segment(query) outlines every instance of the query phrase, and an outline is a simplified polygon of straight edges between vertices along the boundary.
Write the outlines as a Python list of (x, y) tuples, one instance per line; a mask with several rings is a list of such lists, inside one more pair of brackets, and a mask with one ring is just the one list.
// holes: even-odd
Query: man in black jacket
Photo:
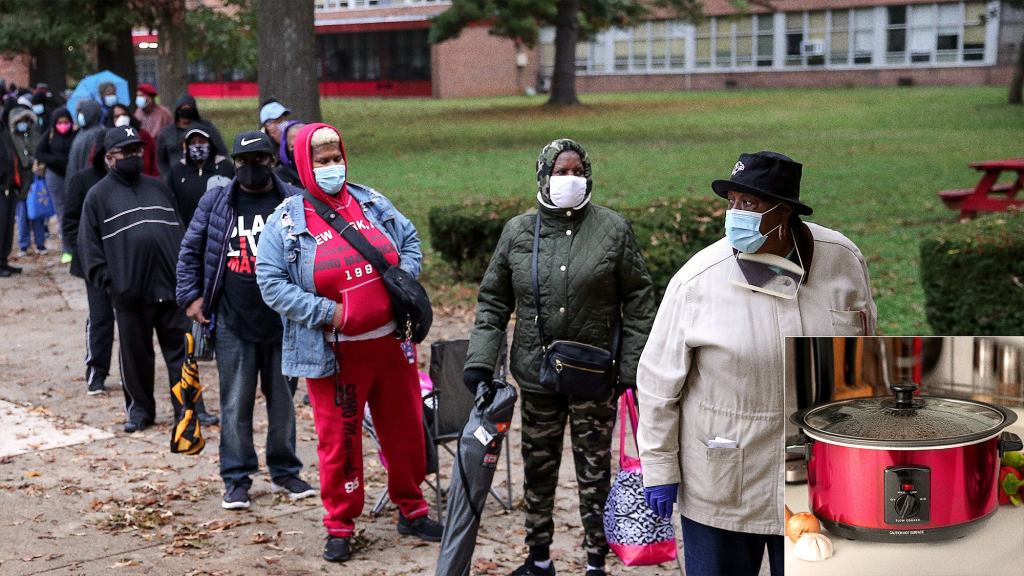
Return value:
[(127, 414), (124, 430), (129, 433), (145, 429), (155, 421), (153, 333), (155, 329), (167, 368), (170, 386), (178, 380), (185, 355), (184, 333), (189, 330), (189, 322), (175, 304), (175, 265), (183, 231), (172, 194), (162, 181), (142, 174), (143, 144), (135, 128), (127, 126), (109, 129), (104, 138), (105, 160), (109, 173), (88, 191), (84, 204), (78, 239), (79, 254), (87, 280), (106, 292), (113, 302), (120, 343), (120, 363)]
[(175, 123), (164, 128), (156, 138), (157, 153), (156, 153), (159, 172), (162, 177), (169, 175), (171, 168), (179, 163), (183, 149), (182, 145), (186, 133), (193, 128), (201, 128), (210, 135), (211, 140), (219, 150), (228, 150), (219, 131), (212, 123), (205, 120), (200, 116), (195, 98), (190, 95), (186, 94), (178, 99), (174, 112)]
[(167, 178), (167, 183), (175, 197), (184, 228), (188, 228), (201, 198), (209, 189), (223, 186), (229, 183), (235, 174), (234, 167), (229, 160), (211, 139), (210, 133), (200, 128), (192, 128), (185, 135), (181, 160), (172, 168)]

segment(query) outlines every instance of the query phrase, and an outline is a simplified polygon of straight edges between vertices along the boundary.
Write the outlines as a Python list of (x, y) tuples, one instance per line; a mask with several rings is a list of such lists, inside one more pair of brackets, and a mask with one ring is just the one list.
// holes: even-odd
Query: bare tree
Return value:
[(309, 122), (320, 121), (319, 87), (317, 75), (314, 24), (314, 3), (309, 0), (263, 0), (258, 3), (259, 25), (259, 59), (258, 80), (261, 100), (272, 97), (276, 98), (289, 107), (296, 118)]

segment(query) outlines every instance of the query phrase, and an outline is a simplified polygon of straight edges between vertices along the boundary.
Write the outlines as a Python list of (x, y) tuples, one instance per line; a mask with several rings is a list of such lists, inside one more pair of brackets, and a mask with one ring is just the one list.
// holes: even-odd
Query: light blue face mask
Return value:
[(83, 113), (79, 112), (77, 115), (77, 120), (79, 127), (83, 128), (87, 125), (86, 119)]
[(346, 165), (341, 164), (317, 168), (313, 170), (316, 182), (321, 189), (327, 194), (334, 195), (340, 191), (345, 181), (346, 173)]
[(104, 95), (103, 100), (104, 104), (108, 107), (113, 107), (118, 101), (116, 95)]
[(33, 112), (37, 115), (43, 114), (43, 113), (45, 109), (43, 104), (34, 104), (32, 107)]
[(136, 106), (139, 108), (145, 108), (148, 103), (148, 99), (144, 96), (137, 96), (135, 100)]
[(23, 133), (28, 132), (29, 128), (29, 123), (25, 122), (19, 122), (17, 123), (16, 124), (16, 131), (19, 132)]
[(731, 246), (742, 253), (755, 253), (763, 246), (769, 234), (782, 225), (777, 226), (765, 234), (761, 235), (760, 228), (763, 215), (780, 206), (777, 204), (763, 213), (734, 209), (727, 209), (725, 222), (726, 236)]

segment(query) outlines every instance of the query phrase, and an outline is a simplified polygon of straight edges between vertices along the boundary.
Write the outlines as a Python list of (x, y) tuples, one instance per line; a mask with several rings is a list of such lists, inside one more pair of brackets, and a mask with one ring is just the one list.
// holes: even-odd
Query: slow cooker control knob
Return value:
[(907, 518), (916, 514), (919, 508), (919, 502), (917, 497), (910, 494), (902, 494), (897, 496), (894, 503), (895, 511), (900, 518)]

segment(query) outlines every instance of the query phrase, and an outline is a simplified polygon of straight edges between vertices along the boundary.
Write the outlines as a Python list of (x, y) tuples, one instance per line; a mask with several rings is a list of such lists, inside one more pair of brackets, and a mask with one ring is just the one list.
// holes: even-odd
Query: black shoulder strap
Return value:
[(531, 264), (531, 279), (535, 305), (536, 309), (535, 323), (536, 323), (542, 348), (546, 350), (547, 344), (543, 329), (543, 321), (541, 317), (541, 313), (540, 298), (538, 280), (538, 262), (539, 238), (541, 219), (541, 213), (538, 207), (535, 219)]
[(380, 251), (376, 248), (360, 233), (354, 227), (344, 216), (320, 200), (311, 195), (307, 190), (303, 190), (302, 195), (305, 200), (309, 201), (321, 218), (336, 230), (372, 265), (382, 274), (391, 267)]

